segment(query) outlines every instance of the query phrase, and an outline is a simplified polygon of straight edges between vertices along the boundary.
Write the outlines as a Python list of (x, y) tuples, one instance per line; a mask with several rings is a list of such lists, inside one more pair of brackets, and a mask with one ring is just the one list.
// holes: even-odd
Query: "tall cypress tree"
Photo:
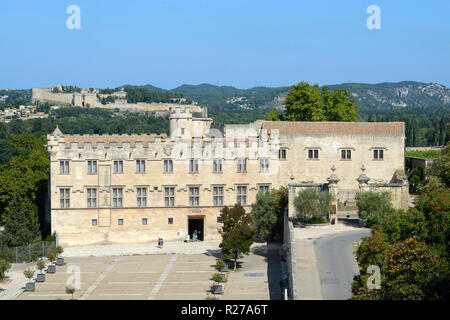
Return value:
[(35, 241), (39, 241), (41, 238), (41, 233), (39, 228), (38, 209), (36, 205), (31, 202), (31, 200), (26, 197), (20, 198), (15, 196), (6, 209), (6, 219), (4, 227), (5, 227), (4, 235), (6, 236), (6, 241), (9, 246), (21, 246), (29, 244)]

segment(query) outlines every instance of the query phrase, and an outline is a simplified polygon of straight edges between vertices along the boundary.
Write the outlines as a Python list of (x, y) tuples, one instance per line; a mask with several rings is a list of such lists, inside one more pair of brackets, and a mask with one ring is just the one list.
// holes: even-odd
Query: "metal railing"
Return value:
[(40, 241), (24, 246), (7, 247), (3, 249), (9, 251), (9, 254), (7, 254), (9, 262), (14, 263), (30, 262), (38, 260), (38, 258), (46, 256), (48, 249), (56, 249), (56, 241)]

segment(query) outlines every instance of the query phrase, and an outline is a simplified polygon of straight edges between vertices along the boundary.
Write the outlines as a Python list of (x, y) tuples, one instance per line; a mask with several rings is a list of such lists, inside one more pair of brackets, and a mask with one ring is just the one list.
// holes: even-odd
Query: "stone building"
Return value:
[(58, 232), (60, 244), (67, 246), (84, 245), (103, 242), (127, 243), (152, 241), (162, 236), (165, 240), (183, 239), (195, 230), (200, 231), (199, 238), (205, 240), (220, 239), (220, 211), (223, 206), (232, 206), (238, 201), (249, 211), (257, 193), (292, 184), (333, 184), (333, 189), (343, 200), (358, 191), (374, 188), (395, 188), (393, 203), (398, 208), (406, 205), (396, 188), (404, 184), (398, 181), (398, 172), (404, 172), (405, 123), (296, 122), (273, 122), (260, 120), (246, 125), (231, 125), (215, 123), (204, 112), (201, 118), (192, 117), (192, 108), (177, 106), (170, 110), (170, 135), (64, 135), (58, 128), (46, 138), (51, 162), (50, 188), (51, 208), (51, 230)]

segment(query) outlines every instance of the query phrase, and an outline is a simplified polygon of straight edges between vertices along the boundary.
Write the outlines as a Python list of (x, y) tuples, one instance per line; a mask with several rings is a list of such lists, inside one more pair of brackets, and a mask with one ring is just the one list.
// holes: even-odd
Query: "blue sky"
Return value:
[[(1, 0), (0, 5), (0, 88), (23, 88), (52, 86), (58, 84), (86, 87), (114, 87), (124, 84), (152, 84), (169, 90), (183, 84), (211, 83), (217, 85), (231, 85), (241, 88), (260, 86), (283, 86), (305, 81), (322, 85), (349, 82), (375, 83), (408, 80), (440, 83), (450, 87), (450, 0), (421, 1), (337, 0), (142, 0), (58, 0), (50, 1)], [(81, 8), (81, 30), (70, 30), (66, 28), (67, 7), (74, 4)], [(367, 7), (374, 4), (381, 8), (381, 30), (370, 30), (366, 27)]]

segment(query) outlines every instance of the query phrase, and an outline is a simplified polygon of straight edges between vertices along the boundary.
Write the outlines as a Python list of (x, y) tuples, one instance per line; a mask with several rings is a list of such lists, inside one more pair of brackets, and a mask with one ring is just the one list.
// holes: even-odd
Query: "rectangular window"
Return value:
[(69, 160), (61, 160), (60, 163), (60, 174), (69, 174)]
[(246, 159), (238, 159), (237, 170), (239, 172), (246, 172), (247, 170), (246, 163)]
[(260, 172), (265, 172), (265, 173), (269, 172), (269, 159), (260, 159)]
[(165, 187), (165, 192), (164, 196), (165, 200), (165, 205), (166, 207), (170, 207), (174, 206), (174, 187)]
[(113, 188), (113, 207), (115, 208), (119, 208), (123, 207), (123, 188)]
[(223, 204), (223, 187), (213, 187), (213, 205), (216, 206), (222, 206)]
[(269, 192), (270, 190), (270, 186), (268, 185), (260, 185), (259, 188), (259, 192), (263, 194), (265, 194)]
[(87, 188), (87, 207), (90, 208), (96, 208), (97, 206), (97, 189), (95, 188)]
[(341, 160), (351, 160), (351, 150), (349, 149), (342, 149), (341, 152)]
[(217, 160), (213, 160), (213, 172), (222, 172), (222, 160), (220, 159), (215, 159)]
[(217, 223), (222, 223), (223, 221), (221, 217), (217, 217)]
[(280, 149), (279, 152), (279, 159), (284, 160), (286, 160), (286, 149)]
[(92, 219), (92, 226), (97, 226), (97, 219)]
[(118, 225), (123, 225), (123, 219), (118, 219)]
[(121, 160), (118, 160), (114, 161), (114, 173), (123, 173), (123, 161)]
[(194, 173), (198, 172), (198, 160), (196, 159), (191, 159), (189, 163), (189, 172)]
[(146, 207), (147, 205), (147, 201), (146, 203), (147, 197), (147, 188), (137, 188), (137, 206), (140, 207)]
[(237, 203), (244, 205), (246, 204), (247, 188), (246, 186), (237, 186)]
[(148, 218), (142, 218), (142, 225), (147, 225), (147, 221), (148, 223), (147, 219)]
[(173, 218), (168, 218), (168, 224), (173, 224)]
[(173, 172), (173, 161), (171, 160), (164, 160), (164, 171), (165, 173), (169, 173)]
[(88, 163), (88, 174), (97, 174), (97, 161), (93, 160), (89, 160)]
[(199, 187), (190, 187), (189, 190), (189, 202), (190, 206), (199, 206)]
[(70, 189), (68, 188), (60, 188), (60, 207), (63, 208), (69, 208), (70, 206)]
[(308, 149), (308, 159), (319, 159), (319, 149)]
[(145, 168), (145, 160), (136, 160), (136, 172), (139, 173), (145, 173), (146, 169)]
[(373, 150), (374, 154), (374, 160), (383, 160), (384, 158), (384, 150), (382, 149), (375, 149)]

